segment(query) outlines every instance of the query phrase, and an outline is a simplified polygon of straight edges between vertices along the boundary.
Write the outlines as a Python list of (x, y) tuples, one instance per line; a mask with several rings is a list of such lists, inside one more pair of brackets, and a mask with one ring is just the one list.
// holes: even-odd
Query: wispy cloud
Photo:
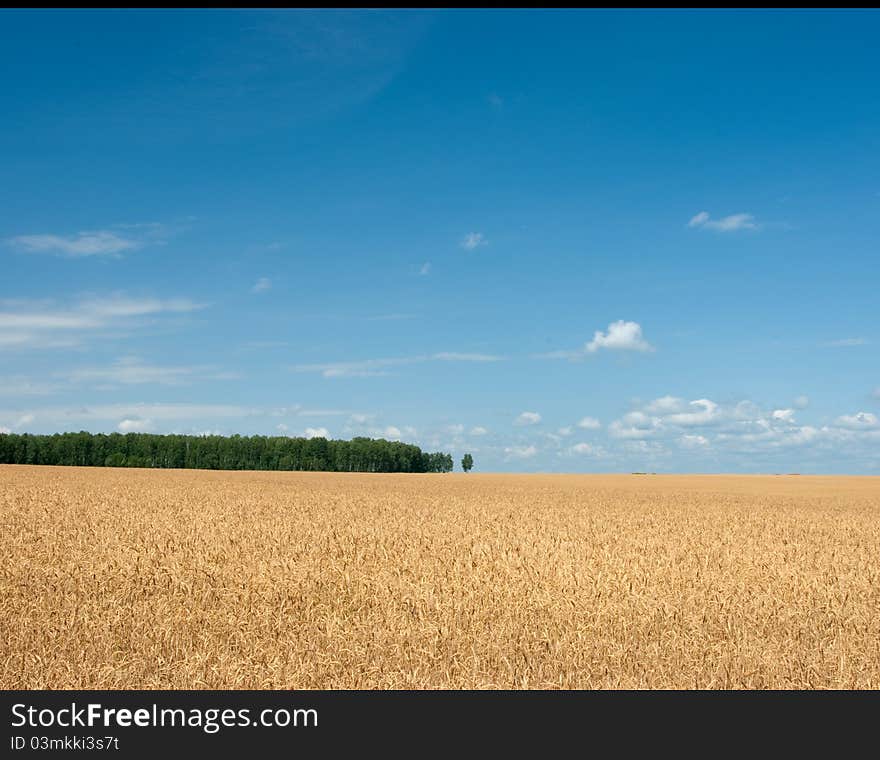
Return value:
[(160, 299), (151, 297), (143, 298), (129, 297), (119, 293), (108, 298), (93, 298), (82, 301), (79, 305), (79, 310), (103, 320), (118, 318), (135, 317), (164, 313), (186, 313), (206, 308), (206, 304), (197, 303), (185, 298), (167, 299)]
[(157, 366), (144, 363), (139, 357), (121, 357), (110, 366), (102, 367), (78, 368), (59, 375), (74, 383), (90, 383), (131, 385), (136, 384), (183, 385), (196, 381), (236, 379), (238, 375), (234, 373), (222, 372), (211, 366)]
[(20, 410), (0, 410), (0, 420), (8, 420), (16, 417), (20, 422), (24, 420), (31, 421), (39, 420), (43, 427), (55, 431), (67, 428), (105, 429), (108, 424), (123, 432), (136, 432), (162, 426), (167, 430), (169, 425), (198, 420), (239, 419), (261, 414), (261, 410), (231, 405), (203, 404), (124, 403), (90, 405), (41, 407), (27, 410), (23, 416)]
[(57, 384), (40, 381), (35, 381), (29, 378), (22, 376), (8, 376), (4, 377), (0, 377), (0, 396), (16, 397), (25, 396), (36, 396), (49, 395), (54, 393), (60, 388)]
[(826, 347), (851, 347), (867, 345), (870, 343), (867, 339), (859, 337), (855, 337), (851, 338), (845, 338), (826, 342), (820, 345)]
[(756, 230), (760, 227), (755, 220), (753, 215), (748, 213), (739, 213), (731, 215), (718, 219), (712, 219), (707, 211), (701, 211), (690, 219), (688, 223), (688, 227), (693, 228), (703, 228), (721, 232), (729, 232), (741, 230)]
[(292, 371), (302, 373), (318, 373), (326, 378), (379, 376), (388, 374), (388, 370), (394, 367), (434, 361), (477, 362), (490, 362), (501, 361), (505, 357), (478, 353), (440, 352), (434, 354), (409, 357), (370, 359), (346, 362), (303, 364), (292, 366)]
[(424, 262), (421, 267), (419, 271), (419, 276), (427, 276), (430, 272), (432, 267), (431, 262)]
[(595, 430), (601, 428), (601, 423), (596, 419), (592, 417), (587, 416), (582, 418), (577, 424), (578, 428), (589, 430)]
[(117, 255), (141, 247), (141, 242), (109, 230), (81, 232), (66, 236), (46, 234), (21, 235), (6, 240), (9, 245), (29, 253), (52, 253), (70, 257), (79, 257)]
[(481, 246), (488, 245), (488, 241), (481, 232), (470, 232), (465, 235), (460, 244), (462, 248), (469, 250), (473, 250)]
[(445, 352), (440, 352), (428, 357), (432, 360), (445, 361), (480, 362), (491, 362), (502, 361), (504, 357), (495, 355), (479, 353)]
[(24, 409), (0, 409), (0, 421), (7, 425), (29, 424), (38, 419), (52, 429), (61, 429), (74, 425), (101, 426), (103, 422), (118, 426), (126, 421), (125, 427), (134, 430), (138, 424), (154, 429), (160, 426), (167, 431), (171, 425), (196, 421), (211, 425), (215, 420), (241, 420), (251, 418), (269, 420), (350, 414), (339, 410), (310, 409), (297, 405), (286, 407), (254, 407), (225, 404), (155, 403), (133, 403), (62, 405), (36, 407)]
[(257, 294), (265, 292), (271, 289), (272, 285), (271, 279), (266, 277), (260, 277), (252, 287), (251, 289), (251, 293)]
[(136, 318), (166, 314), (191, 312), (206, 307), (187, 299), (134, 298), (119, 293), (106, 298), (90, 298), (81, 300), (68, 307), (59, 307), (53, 303), (21, 301), (0, 302), (0, 348), (47, 348), (68, 347), (78, 345), (85, 335), (113, 329), (134, 327)]
[(168, 238), (186, 226), (187, 222), (176, 222), (169, 225), (157, 222), (124, 224), (118, 224), (109, 228), (76, 232), (71, 234), (60, 234), (46, 233), (18, 235), (4, 240), (5, 244), (20, 251), (37, 254), (46, 253), (71, 258), (102, 257), (119, 257), (125, 253), (149, 246), (164, 244)]

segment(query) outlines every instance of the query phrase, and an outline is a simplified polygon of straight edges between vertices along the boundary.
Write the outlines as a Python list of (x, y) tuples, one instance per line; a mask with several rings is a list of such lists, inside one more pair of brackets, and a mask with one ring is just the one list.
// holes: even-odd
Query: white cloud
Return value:
[(0, 426), (0, 434), (9, 434), (12, 432), (9, 428), (2, 426)]
[(581, 442), (572, 446), (568, 449), (569, 453), (576, 455), (587, 456), (595, 456), (597, 457), (604, 456), (605, 451), (602, 447), (593, 445), (588, 443)]
[(623, 419), (633, 419), (639, 416), (640, 422), (646, 422), (652, 418), (657, 422), (663, 422), (682, 427), (697, 426), (710, 424), (717, 420), (720, 414), (718, 405), (708, 399), (699, 399), (689, 402), (677, 397), (667, 395), (653, 400), (644, 406), (643, 411), (631, 413)]
[(389, 425), (381, 432), (386, 438), (394, 440), (396, 439), (400, 439), (402, 435), (402, 431), (397, 426)]
[(859, 412), (852, 415), (844, 415), (837, 418), (836, 423), (841, 427), (854, 430), (858, 430), (873, 429), (878, 427), (878, 420), (877, 416), (869, 412)]
[(21, 428), (32, 423), (35, 419), (35, 415), (29, 413), (21, 416), (17, 421), (15, 425), (16, 428)]
[(702, 427), (718, 423), (723, 415), (719, 405), (708, 399), (699, 399), (687, 402), (680, 398), (667, 395), (656, 399), (645, 405), (643, 409), (631, 411), (609, 425), (609, 432), (614, 438), (631, 439), (643, 439), (660, 435), (670, 428)]
[(597, 330), (594, 334), (593, 340), (586, 344), (585, 351), (589, 353), (593, 353), (601, 349), (639, 351), (644, 353), (655, 349), (644, 339), (641, 327), (637, 322), (619, 320), (608, 325), (607, 334)]
[(261, 293), (270, 290), (272, 286), (272, 280), (266, 277), (260, 277), (252, 287), (251, 292), (255, 294)]
[(792, 424), (795, 422), (794, 413), (795, 415), (794, 409), (777, 409), (772, 412), (772, 418), (779, 421)]
[(484, 237), (483, 233), (479, 232), (470, 232), (465, 235), (461, 242), (461, 247), (467, 250), (473, 250), (480, 246), (488, 245), (488, 241)]
[(329, 439), (330, 435), (329, 431), (324, 427), (319, 427), (315, 428), (309, 427), (305, 429), (304, 434), (307, 439), (318, 438), (325, 438)]
[(486, 435), (489, 431), (485, 427), (479, 426), (475, 426), (468, 432), (472, 436), (481, 436)]
[(704, 228), (722, 232), (728, 232), (742, 230), (754, 230), (758, 229), (758, 225), (755, 221), (753, 215), (746, 213), (740, 213), (731, 215), (715, 220), (711, 219), (709, 213), (705, 211), (701, 211), (689, 220), (688, 226), (692, 228)]
[(288, 425), (287, 425), (283, 423), (279, 423), (276, 427), (276, 429), (280, 432), (284, 433), (288, 431)]
[(719, 408), (717, 404), (707, 399), (698, 399), (689, 403), (686, 411), (670, 414), (666, 417), (666, 421), (674, 425), (683, 426), (698, 426), (707, 425), (717, 420), (720, 415)]
[(432, 266), (430, 262), (424, 262), (419, 271), (419, 276), (427, 276), (430, 272)]
[(574, 432), (572, 426), (566, 426), (558, 428), (557, 432), (558, 436), (566, 437), (571, 436)]
[(809, 406), (810, 400), (807, 395), (800, 395), (793, 400), (793, 406), (797, 409), (805, 409)]
[(683, 399), (667, 395), (656, 399), (650, 402), (644, 407), (646, 412), (653, 414), (669, 414), (682, 411), (687, 406)]
[(509, 458), (526, 459), (534, 457), (538, 452), (537, 448), (533, 445), (527, 446), (515, 446), (505, 447), (504, 450), (505, 455)]
[(142, 246), (143, 242), (121, 236), (114, 232), (106, 230), (82, 232), (73, 235), (63, 236), (48, 234), (24, 235), (11, 238), (7, 241), (9, 245), (31, 253), (55, 253), (70, 257), (82, 257), (108, 255), (117, 255), (125, 251), (133, 250)]
[(524, 411), (515, 419), (514, 424), (520, 426), (532, 425), (540, 423), (542, 418), (540, 414), (536, 412)]
[(746, 456), (770, 453), (788, 448), (810, 446), (815, 451), (840, 452), (846, 444), (855, 453), (880, 440), (880, 422), (877, 415), (867, 412), (841, 416), (831, 425), (820, 427), (798, 423), (794, 407), (763, 410), (753, 402), (745, 401), (729, 405), (720, 405), (706, 398), (690, 401), (667, 395), (651, 401), (613, 421), (608, 427), (610, 438), (622, 440), (621, 449), (638, 453), (640, 444), (662, 444), (666, 441), (676, 441), (681, 449), (706, 450), (711, 448), (716, 455)]
[(151, 420), (138, 418), (132, 419), (126, 419), (122, 420), (117, 426), (118, 430), (123, 433), (144, 431), (150, 428), (152, 424)]
[(632, 412), (625, 415), (620, 419), (613, 421), (608, 427), (609, 434), (614, 438), (639, 440), (654, 436), (661, 430), (662, 424), (659, 418), (650, 417), (642, 412)]
[(595, 430), (601, 428), (601, 423), (596, 419), (592, 417), (586, 416), (581, 419), (577, 424), (578, 428), (589, 430)]

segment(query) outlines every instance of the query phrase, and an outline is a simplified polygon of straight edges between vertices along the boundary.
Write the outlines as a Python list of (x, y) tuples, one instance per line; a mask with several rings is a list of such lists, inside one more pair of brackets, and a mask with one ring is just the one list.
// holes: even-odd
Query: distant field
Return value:
[(880, 688), (880, 478), (737, 476), (381, 475), (133, 470), (0, 466), (0, 688)]

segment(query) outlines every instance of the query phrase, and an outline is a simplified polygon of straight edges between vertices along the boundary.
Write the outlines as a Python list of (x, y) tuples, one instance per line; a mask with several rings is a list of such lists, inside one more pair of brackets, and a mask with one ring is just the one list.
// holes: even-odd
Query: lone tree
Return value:
[(465, 473), (469, 472), (473, 466), (473, 458), (470, 453), (466, 453), (461, 460), (461, 464), (462, 468)]

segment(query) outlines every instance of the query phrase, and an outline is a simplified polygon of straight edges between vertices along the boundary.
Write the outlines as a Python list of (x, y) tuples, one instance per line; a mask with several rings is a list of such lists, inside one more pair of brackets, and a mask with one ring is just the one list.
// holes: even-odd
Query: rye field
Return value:
[(1, 466), (0, 476), (0, 687), (7, 689), (114, 688), (398, 688), (880, 688), (880, 478), (780, 476), (369, 475), (280, 472), (236, 472)]

